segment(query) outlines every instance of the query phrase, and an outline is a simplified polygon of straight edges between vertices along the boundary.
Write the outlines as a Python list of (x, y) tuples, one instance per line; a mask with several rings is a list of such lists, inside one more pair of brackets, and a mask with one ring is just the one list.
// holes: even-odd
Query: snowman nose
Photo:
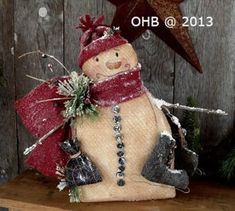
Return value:
[(112, 62), (108, 61), (107, 63), (106, 61), (106, 67), (111, 70), (116, 69), (118, 69), (121, 65), (122, 64), (121, 61), (116, 62)]

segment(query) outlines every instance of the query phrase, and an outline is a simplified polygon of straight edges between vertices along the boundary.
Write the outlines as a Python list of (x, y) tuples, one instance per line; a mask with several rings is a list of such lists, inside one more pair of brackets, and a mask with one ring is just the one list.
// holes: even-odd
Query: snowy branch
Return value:
[(161, 109), (163, 105), (164, 106), (168, 108), (182, 109), (183, 110), (199, 112), (203, 113), (212, 114), (224, 115), (228, 115), (229, 114), (224, 111), (220, 109), (215, 110), (211, 109), (213, 110), (208, 109), (195, 107), (191, 107), (183, 105), (177, 104), (179, 103), (173, 104), (169, 103), (161, 99), (154, 98), (153, 101), (154, 105), (160, 109)]

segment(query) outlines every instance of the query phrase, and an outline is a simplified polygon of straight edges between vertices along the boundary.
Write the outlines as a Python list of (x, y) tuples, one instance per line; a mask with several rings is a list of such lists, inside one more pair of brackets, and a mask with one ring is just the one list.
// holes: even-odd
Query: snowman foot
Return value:
[(185, 189), (187, 188), (189, 183), (189, 179), (186, 171), (184, 170), (179, 170), (171, 169), (171, 161), (173, 161), (173, 153), (176, 146), (176, 142), (172, 137), (171, 135), (164, 132), (165, 133), (161, 133), (160, 139), (158, 144), (156, 145), (147, 161), (144, 166), (141, 175), (150, 181), (164, 184), (169, 185), (177, 187), (175, 188)]

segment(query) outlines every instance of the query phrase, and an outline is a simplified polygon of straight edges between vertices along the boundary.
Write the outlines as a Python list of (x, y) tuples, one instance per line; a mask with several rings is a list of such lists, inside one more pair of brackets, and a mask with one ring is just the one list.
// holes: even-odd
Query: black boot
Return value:
[(174, 150), (176, 146), (176, 143), (174, 139), (170, 135), (163, 133), (162, 132), (159, 142), (155, 147), (152, 152), (151, 155), (147, 161), (144, 166), (141, 174), (147, 179), (151, 181), (168, 185), (175, 186), (176, 188), (185, 189), (187, 188), (189, 183), (189, 179), (186, 171), (184, 170), (174, 170), (170, 168), (174, 155)]

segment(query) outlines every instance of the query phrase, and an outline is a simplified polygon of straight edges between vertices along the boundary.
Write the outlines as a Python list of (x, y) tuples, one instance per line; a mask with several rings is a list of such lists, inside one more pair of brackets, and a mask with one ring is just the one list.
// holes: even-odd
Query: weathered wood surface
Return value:
[[(44, 52), (51, 54), (63, 61), (63, 0), (58, 0), (52, 1), (48, 0), (36, 1), (29, 1), (15, 0), (15, 25), (15, 52), (16, 86), (16, 97), (17, 99), (23, 96), (40, 83), (26, 77), (26, 74), (43, 79), (48, 79), (54, 76), (63, 74), (63, 71), (58, 65), (51, 61), (41, 59), (39, 55), (29, 55), (19, 60), (18, 57), (26, 52), (34, 51), (39, 49)], [(24, 149), (29, 146), (35, 141), (27, 131), (18, 117), (17, 122), (19, 145), (19, 169), (21, 172), (24, 168), (23, 162), (24, 158), (23, 153)], [(54, 73), (50, 71), (47, 66), (48, 63), (53, 64)]]
[(14, 0), (4, 0), (0, 2), (0, 129), (0, 184), (4, 182), (9, 178), (15, 176), (18, 172), (18, 158), (17, 149), (18, 143), (16, 135), (17, 132), (16, 127), (16, 116), (14, 107), (15, 95), (15, 84), (14, 59), (14, 55), (12, 55), (14, 48), (14, 27), (13, 23), (14, 17)]
[(91, 211), (94, 210), (98, 211), (113, 210), (113, 211), (120, 210), (152, 211), (156, 210), (167, 211), (191, 210), (194, 211), (198, 210), (205, 211), (222, 211), (220, 210), (230, 211), (234, 210), (235, 204), (235, 190), (233, 187), (223, 186), (213, 182), (197, 181), (193, 181), (190, 186), (191, 191), (190, 194), (184, 194), (178, 191), (176, 198), (167, 200), (144, 201), (140, 202), (120, 202), (98, 203), (69, 203), (68, 190), (65, 190), (60, 192), (56, 189), (57, 181), (41, 176), (32, 171), (28, 171), (7, 184), (0, 187), (0, 205), (5, 207), (18, 209), (21, 210), (80, 210), (86, 211), (87, 210)]
[[(0, 122), (0, 167), (8, 171), (8, 177), (12, 177), (24, 169), (22, 151), (35, 141), (24, 127), (14, 111), (14, 101), (28, 92), (39, 83), (24, 76), (28, 74), (44, 79), (50, 78), (64, 72), (56, 64), (48, 60), (44, 60), (36, 55), (27, 56), (19, 60), (18, 56), (26, 52), (40, 49), (59, 58), (70, 69), (77, 69), (76, 61), (79, 50), (79, 39), (81, 32), (75, 29), (79, 21), (79, 16), (84, 14), (99, 15), (105, 15), (108, 23), (110, 23), (116, 8), (106, 0), (57, 0), (53, 1), (45, 0), (38, 1), (20, 0), (0, 0), (0, 64), (3, 64), (3, 75), (0, 71), (0, 83), (4, 77), (7, 85), (0, 88), (0, 119), (4, 120)], [(235, 3), (231, 0), (222, 1), (218, 0), (202, 1), (184, 1), (181, 5), (186, 16), (214, 16), (215, 25), (210, 28), (190, 28), (191, 35), (204, 70), (204, 74), (200, 75), (188, 64), (179, 57), (162, 42), (152, 34), (148, 41), (141, 37), (133, 43), (143, 67), (142, 76), (145, 84), (155, 96), (173, 102), (185, 103), (187, 96), (195, 96), (199, 101), (201, 106), (209, 108), (220, 108), (229, 112), (230, 117), (222, 117), (203, 114), (201, 116), (203, 141), (209, 145), (217, 144), (221, 139), (234, 124), (235, 90), (235, 67), (234, 63), (235, 49)], [(54, 73), (50, 72), (47, 67), (48, 62), (54, 65)], [(14, 57), (10, 50), (15, 45)]]
[(214, 24), (211, 28), (190, 27), (190, 33), (193, 39), (193, 42), (203, 68), (204, 74), (197, 74), (190, 65), (185, 62), (178, 56), (176, 56), (175, 71), (175, 76), (174, 101), (185, 104), (187, 96), (193, 96), (198, 100), (200, 107), (222, 109), (228, 112), (229, 116), (224, 116), (202, 114), (200, 117), (202, 132), (202, 142), (209, 146), (215, 146), (227, 135), (229, 131), (235, 128), (234, 115), (235, 109), (235, 59), (235, 1), (231, 0), (222, 1), (218, 0), (212, 1), (186, 1), (181, 5), (183, 11), (186, 16), (206, 17), (210, 16), (214, 18)]

